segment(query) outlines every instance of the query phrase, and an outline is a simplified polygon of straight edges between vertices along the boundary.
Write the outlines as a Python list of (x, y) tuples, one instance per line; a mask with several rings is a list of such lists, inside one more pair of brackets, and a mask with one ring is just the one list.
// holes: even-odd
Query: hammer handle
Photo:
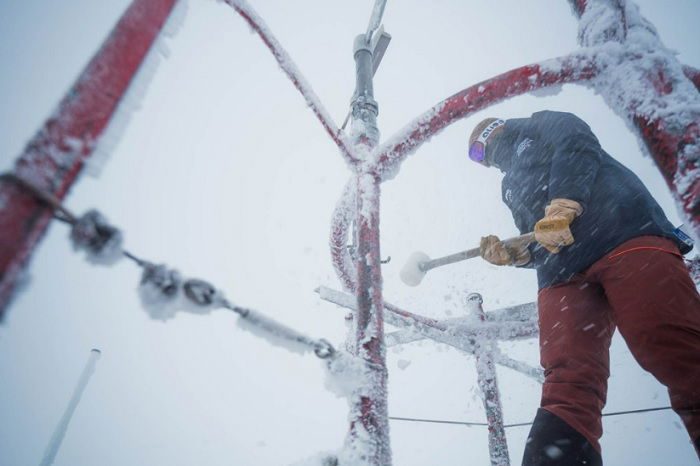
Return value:
[[(420, 271), (426, 272), (431, 269), (441, 266), (469, 259), (480, 256), (480, 248), (478, 247), (450, 255), (430, 260), (419, 264)], [(534, 231), (523, 235), (507, 239), (502, 241), (505, 246), (517, 248), (528, 245), (535, 240), (535, 236)]]

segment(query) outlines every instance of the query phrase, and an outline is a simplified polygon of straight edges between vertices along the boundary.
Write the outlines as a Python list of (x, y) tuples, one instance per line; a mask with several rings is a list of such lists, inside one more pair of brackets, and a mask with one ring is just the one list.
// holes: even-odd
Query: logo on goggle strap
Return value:
[(501, 126), (505, 124), (505, 120), (501, 119), (495, 121), (488, 125), (486, 129), (482, 132), (478, 139), (479, 142), (485, 143), (488, 138), (494, 130)]

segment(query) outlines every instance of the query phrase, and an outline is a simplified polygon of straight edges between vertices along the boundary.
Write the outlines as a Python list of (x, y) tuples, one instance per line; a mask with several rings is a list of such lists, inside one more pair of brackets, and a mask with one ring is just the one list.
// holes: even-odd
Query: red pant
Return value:
[(673, 409), (680, 415), (693, 441), (700, 438), (700, 298), (675, 244), (665, 238), (646, 236), (625, 242), (568, 282), (543, 289), (538, 296), (541, 362), (545, 372), (541, 406), (561, 418), (586, 437), (599, 452), (602, 432), (601, 412), (606, 400), (610, 341), (616, 325), (639, 364), (668, 388)]

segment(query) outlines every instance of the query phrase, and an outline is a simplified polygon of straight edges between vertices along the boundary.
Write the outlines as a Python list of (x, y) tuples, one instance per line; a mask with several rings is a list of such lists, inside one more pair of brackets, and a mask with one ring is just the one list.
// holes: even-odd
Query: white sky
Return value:
[[(343, 311), (318, 299), (312, 289), (321, 284), (338, 288), (327, 248), (331, 212), (350, 173), (334, 146), (262, 43), (230, 8), (210, 0), (189, 0), (185, 19), (138, 108), (98, 179), (84, 175), (65, 202), (76, 213), (95, 206), (125, 231), (127, 248), (138, 254), (216, 283), (233, 300), (337, 345), (344, 339)], [(70, 248), (65, 225), (53, 224), (29, 267), (30, 281), (7, 314), (0, 331), (0, 465), (37, 464), (93, 346), (104, 351), (58, 455), (55, 465), (282, 465), (341, 446), (346, 430), (346, 403), (324, 389), (321, 365), (313, 356), (299, 357), (237, 329), (234, 316), (222, 310), (206, 316), (182, 315), (166, 323), (153, 321), (140, 309), (135, 290), (140, 271), (125, 260), (111, 269), (90, 265)], [(482, 234), (514, 235), (511, 215), (500, 201), (500, 174), (467, 161), (465, 141), (474, 124), (485, 116), (522, 117), (543, 109), (573, 111), (589, 123), (607, 151), (634, 170), (657, 197), (672, 221), (678, 222), (675, 207), (651, 160), (641, 156), (636, 139), (598, 97), (581, 86), (567, 86), (555, 97), (521, 96), (451, 126), (406, 161), (399, 176), (382, 187), (382, 254), (393, 258), (384, 268), (385, 298), (417, 313), (440, 318), (460, 315), (467, 292), (482, 292), (486, 310), (535, 300), (535, 272), (497, 268), (477, 259), (432, 272), (420, 287), (408, 290), (397, 278), (405, 257), (418, 248), (435, 257), (475, 246)], [(577, 24), (565, 0), (522, 2), (388, 0), (384, 24), (393, 39), (374, 83), (384, 139), (440, 100), (468, 86), (518, 66), (575, 51)], [(7, 169), (71, 84), (129, 2), (26, 0), (0, 3), (0, 169)], [(353, 37), (365, 30), (373, 1), (262, 0), (250, 1), (288, 51), (339, 125), (345, 115), (354, 86)], [(422, 341), (389, 353), (390, 415), (484, 422), (471, 358), (441, 345)], [(606, 418), (603, 446), (606, 465), (698, 464), (684, 430), (672, 412)], [(396, 466), (488, 464), (486, 428), (391, 422), (392, 446)], [(617, 336), (612, 351), (608, 412), (668, 405), (665, 389), (637, 366)], [(681, 61), (700, 68), (700, 48), (697, 33), (698, 1), (637, 2)], [(530, 421), (540, 401), (538, 384), (506, 369), (498, 369), (506, 423)], [(502, 346), (512, 357), (538, 364), (535, 340)], [(507, 431), (512, 464), (520, 463), (527, 427)], [(398, 361), (411, 361), (402, 371)]]

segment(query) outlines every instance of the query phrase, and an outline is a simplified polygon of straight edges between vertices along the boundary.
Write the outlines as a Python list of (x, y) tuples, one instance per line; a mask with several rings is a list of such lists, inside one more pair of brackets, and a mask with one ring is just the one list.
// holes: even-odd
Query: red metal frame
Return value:
[[(54, 113), (28, 144), (16, 163), (14, 172), (62, 200), (77, 178), (86, 159), (90, 156), (116, 108), (177, 0), (134, 0), (97, 53), (65, 96)], [(37, 243), (44, 233), (52, 214), (50, 210), (12, 184), (4, 183), (0, 185), (0, 253), (0, 317), (9, 302), (24, 267)]]
[[(373, 168), (378, 178), (392, 176), (402, 161), (428, 139), (455, 121), (510, 97), (553, 85), (589, 80), (604, 72), (596, 66), (595, 54), (573, 55), (544, 63), (521, 67), (466, 89), (446, 99), (426, 112), (399, 134), (378, 148), (378, 161)], [(689, 183), (684, 192), (678, 192), (677, 176), (688, 177), (698, 166), (699, 153), (687, 154), (684, 160), (679, 156), (684, 148), (700, 147), (700, 118), (699, 114), (691, 115), (681, 127), (674, 126), (660, 117), (655, 118), (635, 111), (634, 103), (612, 100), (607, 103), (635, 124), (679, 205), (687, 216), (692, 228), (700, 237), (700, 177)], [(332, 227), (331, 246), (334, 265), (346, 288), (357, 291), (358, 284), (352, 282), (352, 275), (348, 270), (349, 259), (344, 249), (347, 241), (349, 222), (340, 220), (343, 216), (335, 215)], [(673, 86), (666, 71), (659, 62), (654, 68), (645, 70), (641, 79), (648, 80), (663, 103), (663, 96), (673, 92)], [(611, 40), (622, 41), (627, 37), (628, 23), (623, 0), (617, 0), (611, 5), (619, 11), (620, 27), (602, 32), (602, 37), (595, 38), (600, 44)], [(682, 73), (698, 88), (698, 70), (685, 66)], [(571, 0), (574, 11), (580, 18), (589, 3), (585, 0)], [(404, 317), (432, 326), (421, 317), (401, 311)], [(486, 374), (482, 374), (482, 382), (490, 380)], [(505, 437), (499, 449), (505, 448)]]
[[(355, 171), (355, 186), (349, 185), (333, 219), (331, 238), (332, 259), (341, 281), (347, 289), (355, 291), (358, 302), (357, 332), (358, 352), (370, 362), (377, 375), (360, 403), (361, 416), (357, 419), (372, 436), (375, 449), (370, 464), (390, 464), (390, 457), (386, 403), (386, 371), (382, 338), (383, 308), (379, 246), (379, 187), (382, 180), (394, 173), (404, 159), (428, 139), (452, 123), (507, 98), (549, 86), (589, 80), (606, 71), (596, 68), (595, 53), (577, 54), (513, 70), (459, 92), (432, 108), (405, 130), (380, 147), (369, 158), (377, 161), (372, 165), (363, 167), (357, 148), (348, 144), (276, 39), (243, 0), (224, 0), (243, 17), (262, 39)], [(17, 173), (61, 199), (75, 180), (144, 57), (173, 7), (175, 0), (134, 0), (106, 42), (61, 103), (54, 117), (50, 118), (30, 143), (15, 165)], [(635, 125), (677, 201), (696, 233), (700, 237), (700, 177), (693, 179), (700, 157), (700, 113), (688, 113), (680, 126), (660, 116), (651, 116), (638, 111), (634, 103), (609, 99), (608, 104)], [(47, 226), (51, 213), (32, 198), (5, 184), (0, 187), (0, 229), (3, 233), (0, 243), (0, 313), (8, 302), (23, 266)], [(640, 63), (641, 75), (635, 77), (649, 83), (659, 103), (674, 92), (678, 77), (660, 61), (651, 66)], [(616, 0), (609, 5), (619, 10), (619, 26), (600, 33), (594, 43), (612, 41), (625, 42), (629, 25), (625, 0)], [(358, 262), (354, 265), (346, 250), (349, 225), (354, 218), (358, 223)], [(684, 65), (681, 73), (700, 90), (700, 71)], [(387, 309), (422, 325), (436, 325), (428, 319), (397, 309)], [(569, 0), (579, 18), (584, 14), (591, 0)], [(350, 198), (355, 195), (355, 215), (350, 212)], [(360, 182), (364, 177), (371, 177), (371, 183)]]
[[(356, 265), (357, 269), (357, 286), (355, 291), (357, 299), (357, 311), (354, 315), (355, 319), (355, 348), (357, 355), (368, 362), (370, 386), (359, 396), (359, 400), (352, 400), (356, 405), (351, 411), (351, 441), (355, 440), (357, 425), (361, 424), (366, 432), (371, 434), (368, 463), (375, 465), (391, 465), (391, 455), (388, 424), (388, 407), (386, 354), (384, 338), (384, 326), (379, 228), (379, 207), (380, 181), (370, 174), (357, 173), (356, 178), (357, 185), (356, 212), (362, 212), (356, 218), (358, 240)], [(362, 181), (367, 177), (372, 177), (371, 182), (366, 183)]]

